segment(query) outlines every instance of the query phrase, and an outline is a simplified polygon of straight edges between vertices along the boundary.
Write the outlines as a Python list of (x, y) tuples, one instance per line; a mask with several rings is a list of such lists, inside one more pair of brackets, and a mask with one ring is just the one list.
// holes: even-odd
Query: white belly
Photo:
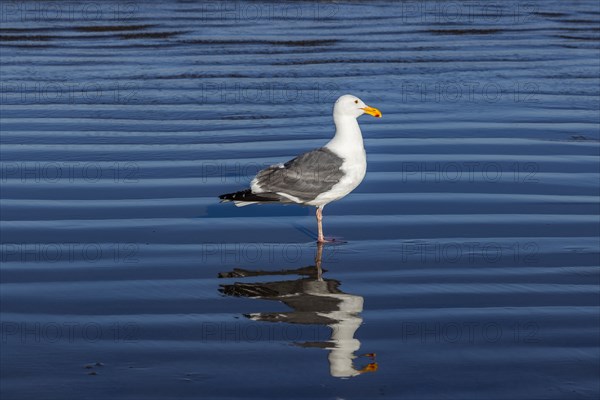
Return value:
[(346, 159), (342, 165), (341, 169), (344, 173), (344, 177), (327, 192), (323, 193), (313, 200), (307, 203), (307, 204), (315, 206), (323, 206), (333, 201), (339, 200), (347, 195), (355, 189), (362, 181), (366, 173), (366, 169), (367, 165), (366, 160), (366, 155), (363, 148), (362, 152), (356, 156)]

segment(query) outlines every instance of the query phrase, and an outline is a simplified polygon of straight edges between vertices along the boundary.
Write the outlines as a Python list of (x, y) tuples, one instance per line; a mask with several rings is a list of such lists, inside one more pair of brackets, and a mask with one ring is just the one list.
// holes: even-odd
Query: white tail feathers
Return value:
[(250, 202), (242, 201), (233, 201), (235, 206), (238, 207), (242, 207), (250, 205), (260, 203), (255, 201)]

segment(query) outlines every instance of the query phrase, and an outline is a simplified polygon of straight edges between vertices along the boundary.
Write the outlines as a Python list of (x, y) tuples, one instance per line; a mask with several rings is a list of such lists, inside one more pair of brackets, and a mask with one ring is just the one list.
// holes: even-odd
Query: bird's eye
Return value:
[(358, 104), (358, 100), (355, 100), (355, 104)]

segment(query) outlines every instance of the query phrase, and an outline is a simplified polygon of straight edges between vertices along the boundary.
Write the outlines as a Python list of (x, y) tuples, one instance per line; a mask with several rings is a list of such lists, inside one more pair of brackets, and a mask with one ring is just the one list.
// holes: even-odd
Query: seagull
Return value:
[(366, 153), (364, 148), (362, 135), (357, 119), (365, 113), (380, 119), (383, 114), (376, 108), (367, 106), (361, 99), (352, 95), (343, 95), (336, 100), (333, 109), (333, 118), (336, 129), (334, 137), (324, 146), (300, 155), (290, 161), (270, 166), (260, 171), (250, 183), (250, 188), (236, 192), (220, 195), (221, 202), (232, 202), (239, 207), (252, 204), (271, 203), (296, 204), (316, 207), (316, 216), (318, 228), (318, 243), (330, 242), (323, 236), (322, 219), (323, 208), (329, 203), (343, 198), (355, 189), (362, 181), (366, 173)]

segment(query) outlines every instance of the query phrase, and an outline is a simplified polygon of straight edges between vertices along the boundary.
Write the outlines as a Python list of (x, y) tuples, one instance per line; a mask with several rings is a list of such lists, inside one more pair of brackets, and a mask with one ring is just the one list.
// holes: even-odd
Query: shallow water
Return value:
[[(472, 2), (266, 3), (201, 3), (174, 1), (89, 3), (29, 2), (2, 3), (1, 210), (1, 398), (304, 398), (597, 398), (599, 394), (599, 287), (600, 9), (595, 1), (502, 2), (491, 6)], [(331, 102), (349, 92), (383, 111), (383, 119), (360, 118), (369, 164), (366, 179), (353, 194), (325, 208), (325, 232), (343, 241), (318, 250), (313, 209), (289, 206), (236, 207), (218, 203), (217, 195), (244, 188), (257, 170), (323, 144), (332, 136)]]

